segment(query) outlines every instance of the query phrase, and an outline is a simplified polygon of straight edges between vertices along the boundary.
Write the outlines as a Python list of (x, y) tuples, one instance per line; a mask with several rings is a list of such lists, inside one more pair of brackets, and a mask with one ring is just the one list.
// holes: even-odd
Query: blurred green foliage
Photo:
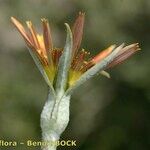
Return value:
[[(81, 0), (19, 0), (0, 0), (0, 139), (23, 141), (30, 139), (41, 140), (40, 119), (40, 114), (47, 95), (47, 87), (28, 52), (22, 39), (10, 22), (10, 17), (14, 16), (21, 20), (25, 24), (25, 20), (32, 20), (40, 31), (40, 18), (44, 17), (49, 19), (52, 30), (54, 43), (58, 47), (64, 46), (65, 37), (64, 22), (72, 23), (75, 17), (80, 10), (86, 12), (86, 19), (84, 33), (84, 38), (82, 44), (83, 48), (87, 49), (94, 55), (106, 47), (112, 44), (120, 44), (123, 42), (129, 43), (139, 42), (142, 50), (125, 63), (109, 71), (111, 75), (112, 79), (106, 79), (100, 76), (91, 80), (78, 89), (74, 94), (71, 101), (71, 113), (69, 126), (62, 136), (62, 139), (72, 139), (77, 140), (77, 147), (69, 148), (60, 147), (59, 149), (98, 150), (148, 150), (150, 147), (150, 92), (150, 37), (150, 1), (134, 0)], [(21, 150), (31, 149), (25, 146), (19, 146), (13, 149)], [(41, 149), (32, 147), (30, 148), (34, 150)], [(2, 149), (12, 149), (3, 147)]]

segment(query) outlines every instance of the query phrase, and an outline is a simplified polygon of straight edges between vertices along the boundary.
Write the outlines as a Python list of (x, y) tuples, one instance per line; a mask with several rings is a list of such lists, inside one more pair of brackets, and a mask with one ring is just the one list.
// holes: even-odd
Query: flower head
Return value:
[[(110, 46), (109, 47), (102, 51), (94, 57), (93, 58), (89, 56), (90, 54), (89, 52), (83, 49), (80, 50), (81, 40), (82, 42), (83, 30), (84, 26), (85, 14), (80, 12), (73, 25), (72, 30), (70, 30), (68, 25), (66, 25), (68, 29), (68, 34), (70, 34), (70, 43), (66, 42), (66, 46), (65, 48), (54, 48), (53, 45), (50, 27), (47, 19), (41, 19), (42, 22), (43, 32), (42, 34), (37, 34), (36, 30), (31, 21), (27, 21), (26, 23), (28, 28), (27, 32), (22, 25), (18, 20), (13, 17), (11, 18), (12, 22), (16, 27), (23, 37), (26, 43), (30, 50), (30, 52), (34, 58), (40, 65), (43, 69), (46, 76), (51, 83), (53, 87), (57, 86), (55, 82), (59, 76), (59, 70), (63, 70), (58, 66), (64, 65), (63, 68), (66, 65), (69, 69), (65, 70), (64, 76), (60, 77), (61, 78), (66, 78), (65, 85), (63, 88), (68, 88), (74, 85), (80, 78), (82, 75), (84, 78), (84, 74), (89, 74), (94, 67), (97, 68), (94, 66), (101, 66), (97, 64), (104, 64), (99, 70), (102, 74), (106, 75), (104, 70), (114, 67), (116, 65), (121, 63), (132, 55), (139, 50), (139, 48), (138, 43), (132, 44), (128, 46), (126, 46), (122, 45), (116, 48), (115, 44)], [(67, 49), (67, 44), (71, 45), (69, 50), (64, 50)], [(68, 57), (67, 61), (64, 57)], [(68, 66), (67, 65), (67, 64), (64, 63), (68, 63)]]

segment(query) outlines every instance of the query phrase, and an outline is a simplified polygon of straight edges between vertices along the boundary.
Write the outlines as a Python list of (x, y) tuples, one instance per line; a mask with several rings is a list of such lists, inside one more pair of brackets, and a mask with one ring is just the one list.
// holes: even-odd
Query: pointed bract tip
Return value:
[(72, 37), (72, 32), (70, 27), (68, 23), (64, 23), (65, 27), (66, 25), (67, 34), (70, 35), (71, 39)]
[(64, 24), (68, 30), (69, 29), (71, 31), (70, 27), (68, 23), (64, 23)]

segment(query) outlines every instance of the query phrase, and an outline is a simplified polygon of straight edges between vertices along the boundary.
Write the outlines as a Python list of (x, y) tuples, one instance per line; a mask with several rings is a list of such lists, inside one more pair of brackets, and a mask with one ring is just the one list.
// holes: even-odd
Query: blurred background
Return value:
[[(72, 96), (70, 109), (71, 113), (69, 125), (61, 138), (66, 140), (71, 139), (77, 141), (77, 147), (59, 147), (60, 150), (68, 149), (73, 150), (150, 150), (150, 1), (134, 0), (61, 0), (0, 0), (0, 139), (13, 140), (21, 142), (30, 139), (39, 141), (41, 139), (40, 116), (47, 94), (47, 87), (43, 79), (35, 65), (26, 48), (23, 40), (10, 21), (10, 17), (14, 16), (25, 24), (25, 20), (32, 20), (38, 30), (41, 31), (41, 24), (40, 19), (44, 17), (49, 19), (52, 31), (54, 43), (56, 47), (63, 47), (66, 35), (65, 30), (64, 23), (67, 22), (71, 25), (80, 10), (86, 13), (86, 17), (82, 47), (90, 51), (93, 56), (101, 50), (112, 44), (120, 44), (124, 41), (127, 45), (138, 41), (142, 50), (135, 55), (126, 62), (110, 70), (111, 80), (102, 76), (98, 76), (90, 80), (78, 89)], [(39, 150), (41, 147), (33, 147), (19, 146), (14, 148), (2, 147), (0, 149), (28, 150), (27, 149)]]

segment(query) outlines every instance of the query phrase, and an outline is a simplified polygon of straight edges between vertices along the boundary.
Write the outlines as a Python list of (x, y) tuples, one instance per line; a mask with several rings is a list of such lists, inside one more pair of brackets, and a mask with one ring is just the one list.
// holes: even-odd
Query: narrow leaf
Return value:
[(73, 91), (74, 90), (89, 79), (91, 78), (95, 75), (101, 71), (115, 58), (117, 53), (123, 48), (124, 44), (123, 44), (118, 47), (109, 55), (101, 61), (91, 68), (80, 77), (73, 86), (69, 88), (66, 92), (66, 94), (69, 94), (70, 95)]
[(72, 44), (73, 46), (72, 37), (72, 33), (70, 28), (68, 24), (66, 23), (65, 23), (67, 31), (67, 35), (66, 42), (63, 52), (60, 58), (58, 66), (58, 70), (56, 82), (56, 91), (57, 95), (59, 93), (63, 93), (65, 90), (67, 84), (69, 69), (71, 64), (72, 50)]

